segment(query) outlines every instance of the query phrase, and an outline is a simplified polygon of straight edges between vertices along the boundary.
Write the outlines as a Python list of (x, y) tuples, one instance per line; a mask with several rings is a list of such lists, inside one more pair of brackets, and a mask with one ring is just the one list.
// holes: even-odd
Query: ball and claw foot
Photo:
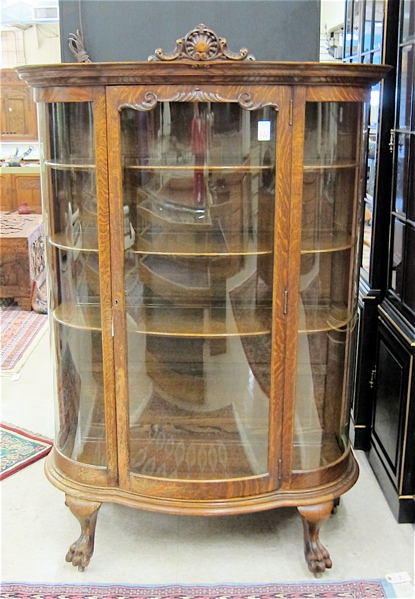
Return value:
[(310, 506), (302, 506), (297, 508), (302, 518), (304, 533), (304, 553), (306, 562), (310, 571), (317, 577), (327, 569), (332, 568), (332, 561), (327, 550), (320, 541), (319, 536), (319, 531), (320, 527), (329, 517), (333, 508), (333, 501), (329, 501), (318, 505)]
[(89, 563), (94, 551), (94, 545), (96, 522), (98, 513), (101, 503), (91, 501), (87, 501), (66, 495), (66, 504), (74, 515), (78, 520), (81, 526), (81, 533), (79, 537), (70, 547), (66, 555), (66, 561), (72, 563), (73, 566), (78, 567), (79, 572), (83, 572)]

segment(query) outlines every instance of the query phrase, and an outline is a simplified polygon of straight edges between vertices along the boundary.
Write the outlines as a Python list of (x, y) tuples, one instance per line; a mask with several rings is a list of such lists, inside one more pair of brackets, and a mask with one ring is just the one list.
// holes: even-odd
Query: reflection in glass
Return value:
[(142, 111), (126, 108), (120, 113), (122, 156), (124, 169), (123, 196), (124, 209), (133, 230), (134, 242), (126, 248), (124, 269), (128, 330), (128, 370), (130, 425), (130, 468), (131, 472), (177, 479), (225, 479), (266, 473), (268, 466), (269, 401), (271, 390), (271, 333), (275, 180), (276, 111), (271, 108), (248, 111), (233, 103), (180, 103), (161, 102), (151, 111)]
[(52, 103), (48, 105), (50, 126), (49, 137), (49, 160), (64, 165), (74, 165), (78, 164), (85, 165), (94, 164), (95, 160), (94, 138), (93, 131), (94, 124), (93, 105), (89, 102), (67, 102), (65, 103)]
[(331, 102), (319, 103), (310, 101), (306, 106), (305, 160), (305, 166), (330, 165), (342, 166), (342, 164), (355, 163), (357, 159), (357, 142), (354, 129), (360, 113), (360, 107), (357, 103)]
[(403, 296), (404, 303), (415, 313), (415, 227), (408, 224), (406, 233), (407, 235), (406, 247), (405, 268)]
[(345, 40), (344, 53), (345, 57), (349, 57), (352, 53), (351, 49), (352, 39), (352, 14), (353, 4), (350, 0), (346, 2), (345, 32)]
[(411, 118), (412, 96), (415, 83), (414, 78), (414, 60), (415, 56), (414, 49), (414, 44), (401, 48), (400, 67), (400, 81), (399, 112), (398, 121), (400, 129), (410, 129), (411, 125)]
[(364, 29), (363, 44), (363, 53), (373, 49), (372, 33), (373, 19), (374, 0), (366, 0), (365, 19)]
[(410, 151), (408, 178), (408, 192), (406, 206), (406, 211), (408, 220), (415, 222), (415, 131), (413, 130), (411, 135), (409, 153)]
[(407, 209), (406, 203), (409, 197), (410, 173), (410, 136), (402, 133), (397, 134), (396, 155), (396, 186), (395, 207), (396, 211), (406, 214)]
[(351, 52), (353, 56), (357, 53), (359, 40), (360, 36), (360, 20), (363, 3), (361, 0), (354, 0), (353, 4), (353, 20), (352, 43)]
[(53, 166), (49, 168), (52, 187), (52, 194), (53, 210), (49, 217), (54, 220), (52, 241), (60, 245), (82, 249), (98, 249), (97, 210), (95, 169), (77, 168), (60, 169)]
[(373, 204), (370, 200), (366, 199), (364, 202), (364, 223), (363, 240), (362, 257), (362, 261), (361, 266), (369, 273), (371, 253), (372, 235), (373, 209)]
[(364, 222), (363, 229), (363, 237), (362, 260), (361, 265), (366, 272), (369, 272), (371, 252), (372, 231), (373, 201), (375, 190), (376, 166), (378, 146), (378, 126), (380, 103), (380, 85), (378, 84), (372, 87), (371, 91), (368, 115), (369, 124), (368, 131), (367, 171), (366, 186), (366, 192), (364, 200), (364, 211), (363, 218)]
[(402, 4), (402, 8), (401, 10), (403, 14), (402, 21), (402, 42), (406, 42), (415, 36), (415, 3), (411, 0), (401, 0)]
[(373, 49), (377, 50), (382, 48), (383, 33), (383, 29), (385, 17), (385, 0), (376, 0), (374, 31)]
[(57, 389), (56, 432), (56, 445), (58, 450), (67, 457), (82, 463), (101, 466), (106, 466), (105, 428), (104, 405), (102, 400), (103, 394), (102, 352), (101, 336), (100, 332), (66, 326), (55, 321), (53, 326), (54, 346), (60, 364), (55, 373), (55, 384)]
[(302, 232), (299, 308), (299, 328), (296, 388), (295, 433), (293, 463), (293, 470), (315, 469), (339, 459), (347, 448), (347, 407), (344, 400), (348, 395), (347, 365), (350, 358), (351, 340), (355, 332), (357, 286), (354, 282), (356, 240), (354, 216), (355, 212), (355, 191), (358, 178), (357, 159), (359, 148), (358, 127), (362, 107), (354, 103), (307, 103), (306, 110), (305, 150), (304, 158)]
[(405, 226), (399, 218), (394, 218), (393, 229), (393, 249), (392, 260), (391, 283), (391, 287), (398, 296), (402, 297), (402, 270), (403, 250)]

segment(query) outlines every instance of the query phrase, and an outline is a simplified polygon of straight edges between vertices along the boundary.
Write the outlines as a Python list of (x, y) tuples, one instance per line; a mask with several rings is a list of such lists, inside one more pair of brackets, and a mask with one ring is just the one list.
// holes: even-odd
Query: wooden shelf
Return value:
[(174, 309), (158, 306), (151, 308), (140, 308), (128, 307), (127, 311), (129, 316), (128, 323), (128, 331), (144, 334), (162, 336), (209, 338), (222, 337), (236, 337), (265, 335), (270, 333), (270, 328), (263, 324), (267, 322), (271, 324), (271, 307), (239, 309), (238, 327), (229, 315), (225, 317), (223, 308), (189, 308), (185, 310), (181, 309), (179, 318), (175, 316)]
[(61, 304), (53, 312), (53, 319), (58, 322), (66, 326), (84, 330), (101, 330), (101, 316), (100, 305), (96, 304), (77, 304), (73, 305)]
[(356, 240), (348, 233), (340, 231), (336, 231), (332, 233), (321, 234), (315, 237), (311, 235), (308, 237), (303, 237), (302, 242), (301, 253), (302, 255), (307, 254), (326, 253), (345, 250), (354, 247)]
[(352, 320), (352, 315), (345, 305), (333, 305), (329, 307), (320, 307), (316, 306), (310, 307), (304, 306), (304, 312), (300, 314), (299, 325), (299, 333), (313, 333), (324, 332), (333, 330), (340, 331), (344, 331), (347, 326)]
[(81, 239), (81, 245), (75, 247), (69, 243), (70, 241), (65, 233), (56, 233), (48, 239), (49, 243), (54, 246), (60, 249), (71, 251), (84, 252), (97, 252), (99, 251), (97, 247), (92, 247), (88, 246), (87, 240)]

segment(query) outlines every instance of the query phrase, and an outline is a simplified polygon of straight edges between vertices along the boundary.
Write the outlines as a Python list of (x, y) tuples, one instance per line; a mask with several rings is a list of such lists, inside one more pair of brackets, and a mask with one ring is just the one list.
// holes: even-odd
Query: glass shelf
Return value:
[(160, 203), (157, 204), (150, 199), (146, 199), (137, 206), (137, 212), (146, 222), (150, 222), (163, 227), (181, 227), (187, 231), (191, 230), (200, 231), (210, 231), (212, 228), (212, 221), (210, 215), (203, 209), (197, 210), (180, 208), (172, 203), (163, 205)]
[(315, 162), (310, 160), (310, 162), (305, 162), (303, 169), (305, 172), (316, 171), (321, 171), (345, 169), (351, 169), (355, 168), (360, 165), (354, 161), (344, 160), (346, 161), (340, 161), (334, 164), (332, 163), (327, 164)]
[(92, 253), (98, 253), (98, 247), (89, 247), (87, 241), (82, 238), (81, 244), (83, 245), (72, 246), (69, 237), (64, 233), (56, 233), (48, 239), (49, 243), (55, 247), (65, 250), (71, 251)]
[(343, 331), (352, 322), (352, 315), (345, 305), (332, 305), (327, 307), (311, 306), (309, 307), (305, 306), (304, 311), (300, 311), (299, 318), (298, 333), (318, 333), (332, 330)]
[(74, 305), (60, 304), (53, 312), (53, 319), (61, 324), (78, 329), (89, 330), (101, 330), (101, 319), (100, 304), (78, 304)]
[(356, 244), (356, 239), (352, 237), (349, 233), (341, 231), (336, 231), (332, 233), (320, 234), (315, 236), (309, 235), (303, 237), (302, 242), (301, 255), (331, 252), (340, 251), (352, 248)]
[(134, 170), (174, 171), (182, 172), (191, 171), (189, 172), (198, 171), (209, 171), (222, 172), (220, 171), (229, 172), (247, 172), (251, 174), (256, 174), (262, 172), (271, 170), (271, 166), (240, 165), (218, 165), (208, 164), (200, 165), (188, 164), (174, 165), (141, 164), (137, 165), (124, 165), (124, 168)]
[(87, 169), (92, 170), (90, 169), (95, 169), (95, 164), (84, 163), (80, 162), (61, 162), (49, 161), (45, 160), (44, 164), (54, 169), (63, 170), (81, 169), (83, 170)]
[(234, 256), (248, 256), (269, 255), (273, 253), (272, 242), (272, 236), (271, 232), (261, 235), (257, 242), (249, 241), (246, 246), (239, 249), (229, 249), (222, 231), (217, 229), (207, 234), (203, 233), (201, 235), (178, 231), (176, 233), (170, 229), (168, 233), (164, 233), (160, 228), (159, 232), (149, 228), (145, 231), (137, 238), (135, 246), (128, 251), (136, 254), (176, 256), (223, 258)]
[[(191, 337), (204, 338), (227, 337), (259, 336), (269, 334), (271, 330), (271, 321), (272, 307), (252, 307), (244, 309), (239, 308), (238, 327), (229, 315), (224, 317), (223, 308), (206, 307), (186, 308), (185, 314), (175, 319), (173, 308), (163, 308), (158, 306), (154, 308), (139, 308), (127, 307), (128, 318), (128, 331), (149, 335), (171, 337)], [(263, 323), (269, 323), (268, 327)]]

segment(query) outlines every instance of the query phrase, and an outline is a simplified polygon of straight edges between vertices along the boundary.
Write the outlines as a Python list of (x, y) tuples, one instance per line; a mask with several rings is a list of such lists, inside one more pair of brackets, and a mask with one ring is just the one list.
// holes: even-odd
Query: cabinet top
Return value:
[(234, 53), (228, 47), (227, 40), (214, 32), (203, 24), (200, 24), (184, 36), (176, 40), (176, 47), (169, 53), (158, 47), (147, 62), (103, 63), (92, 63), (83, 48), (82, 37), (73, 36), (69, 41), (70, 49), (80, 62), (55, 65), (22, 66), (16, 69), (21, 79), (35, 88), (48, 87), (127, 85), (187, 84), (276, 85), (324, 85), (368, 87), (379, 81), (386, 73), (389, 67), (377, 65), (358, 65), (331, 63), (257, 62), (245, 47)]
[(383, 65), (327, 63), (267, 62), (263, 61), (231, 62), (226, 61), (206, 62), (193, 62), (184, 60), (176, 63), (166, 62), (74, 63), (65, 63), (53, 65), (43, 65), (21, 66), (16, 69), (21, 79), (34, 88), (55, 87), (128, 85), (187, 84), (270, 85), (323, 85), (368, 87), (372, 85), (384, 77), (390, 67)]

